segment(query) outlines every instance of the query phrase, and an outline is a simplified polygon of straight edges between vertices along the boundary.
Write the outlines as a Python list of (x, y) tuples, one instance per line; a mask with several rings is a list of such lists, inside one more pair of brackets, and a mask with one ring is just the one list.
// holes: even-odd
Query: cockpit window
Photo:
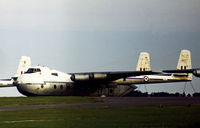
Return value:
[(51, 73), (51, 75), (58, 76), (58, 74), (56, 73)]
[(38, 68), (30, 68), (27, 70), (28, 71), (24, 73), (33, 73), (40, 72), (42, 71)]

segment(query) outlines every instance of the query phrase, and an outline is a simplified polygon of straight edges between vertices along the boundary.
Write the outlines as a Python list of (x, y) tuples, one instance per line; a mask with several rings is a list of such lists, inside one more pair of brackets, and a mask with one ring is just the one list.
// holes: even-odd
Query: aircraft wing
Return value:
[(194, 76), (199, 77), (200, 77), (200, 69), (198, 68), (196, 69), (191, 69), (177, 70), (164, 70), (161, 72), (168, 73), (192, 73)]
[(196, 70), (194, 69), (186, 69), (184, 70), (164, 70), (161, 72), (168, 73), (192, 73)]
[(14, 85), (13, 84), (13, 80), (11, 79), (0, 79), (0, 87), (13, 87)]
[(118, 71), (116, 72), (96, 72), (80, 73), (70, 73), (71, 75), (71, 80), (75, 82), (96, 82), (100, 81), (107, 82), (115, 80), (122, 78), (126, 78), (132, 76), (149, 75), (157, 74), (161, 74), (160, 72), (150, 71)]

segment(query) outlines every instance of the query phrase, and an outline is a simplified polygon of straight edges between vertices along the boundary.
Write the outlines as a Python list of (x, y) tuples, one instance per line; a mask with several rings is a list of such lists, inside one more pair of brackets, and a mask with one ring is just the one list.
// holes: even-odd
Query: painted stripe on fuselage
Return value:
[(50, 84), (70, 84), (74, 82), (60, 82), (48, 81), (44, 81), (44, 83), (24, 83), (19, 85), (40, 85), (49, 83)]

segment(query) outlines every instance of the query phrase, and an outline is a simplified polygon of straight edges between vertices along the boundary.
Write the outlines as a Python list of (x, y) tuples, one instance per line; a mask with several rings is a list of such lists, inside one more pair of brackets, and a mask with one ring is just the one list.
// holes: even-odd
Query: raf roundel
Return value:
[(149, 77), (148, 76), (144, 76), (144, 81), (147, 82), (149, 81)]

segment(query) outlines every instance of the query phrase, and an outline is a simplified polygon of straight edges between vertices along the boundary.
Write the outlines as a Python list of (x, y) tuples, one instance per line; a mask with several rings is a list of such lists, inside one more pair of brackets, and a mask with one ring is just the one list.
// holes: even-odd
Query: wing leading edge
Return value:
[(14, 87), (13, 80), (11, 79), (0, 79), (0, 87)]
[(80, 73), (70, 73), (71, 75), (71, 80), (75, 82), (92, 82), (105, 81), (103, 82), (107, 81), (108, 82), (122, 78), (126, 78), (132, 76), (148, 75), (161, 74), (160, 72), (150, 71), (118, 71), (116, 72), (96, 72)]

